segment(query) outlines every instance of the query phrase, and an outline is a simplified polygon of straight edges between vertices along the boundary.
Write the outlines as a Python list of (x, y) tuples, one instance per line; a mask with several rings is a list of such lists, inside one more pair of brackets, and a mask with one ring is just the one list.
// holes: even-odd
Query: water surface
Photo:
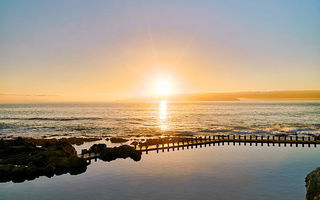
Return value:
[(77, 136), (81, 135), (92, 136), (151, 134), (149, 135), (183, 133), (207, 135), (218, 134), (310, 134), (320, 135), (320, 102), (192, 102), (186, 103), (159, 101), (161, 102), (143, 103), (61, 103), (49, 104), (45, 103), (41, 104), (0, 104), (0, 136), (18, 135), (23, 136), (32, 136), (73, 135)]
[(135, 162), (130, 159), (122, 159), (110, 162), (97, 161), (92, 163), (88, 168), (87, 172), (75, 176), (67, 175), (55, 176), (51, 178), (42, 177), (35, 180), (22, 183), (0, 183), (0, 199), (120, 199), (214, 199), (229, 200), (233, 199), (248, 200), (272, 200), (276, 199), (283, 200), (300, 200), (305, 198), (305, 192), (304, 179), (307, 173), (320, 166), (319, 147), (315, 148), (290, 147), (244, 146), (240, 146), (218, 146), (185, 150), (173, 151), (161, 153), (151, 152), (147, 155), (143, 154), (141, 161)]

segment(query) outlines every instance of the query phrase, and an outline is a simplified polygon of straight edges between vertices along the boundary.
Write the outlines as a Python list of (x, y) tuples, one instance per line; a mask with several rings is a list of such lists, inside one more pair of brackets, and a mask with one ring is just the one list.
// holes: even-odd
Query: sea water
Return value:
[(61, 135), (66, 136), (112, 136), (119, 135), (123, 136), (140, 134), (145, 135), (174, 134), (210, 135), (217, 134), (297, 134), (307, 135), (310, 134), (316, 135), (320, 135), (320, 102), (187, 102), (176, 102), (158, 101), (160, 102), (140, 103), (42, 103), (35, 104), (31, 103), (25, 104), (0, 104), (0, 137), (17, 136), (31, 136), (36, 137)]
[[(21, 183), (0, 183), (0, 199), (144, 199), (181, 199), (262, 200), (275, 199), (284, 200), (305, 199), (305, 178), (308, 173), (320, 166), (320, 147), (287, 145), (276, 146), (240, 144), (225, 145), (193, 148), (166, 151), (144, 153), (141, 160), (137, 162), (130, 159), (118, 159), (112, 162), (94, 161), (88, 167), (87, 172), (77, 175), (66, 174), (49, 178), (43, 176), (34, 180)], [(302, 135), (320, 135), (320, 102), (203, 102), (177, 103), (162, 101), (149, 103), (80, 103), (0, 104), (0, 129), (1, 137), (22, 136), (42, 137), (47, 136), (115, 136), (174, 134), (204, 135), (225, 134), (252, 134), (271, 135), (275, 134)]]
[(239, 144), (234, 145), (225, 145), (184, 149), (166, 151), (143, 153), (141, 161), (136, 162), (130, 159), (119, 159), (110, 162), (92, 161), (86, 172), (78, 175), (72, 175), (66, 174), (50, 178), (42, 177), (21, 183), (0, 183), (0, 199), (25, 199), (32, 200), (41, 199), (46, 200), (63, 199), (117, 199), (121, 200), (134, 199), (150, 199), (154, 200), (171, 199), (184, 199), (188, 200), (199, 199), (209, 200), (213, 199), (226, 200), (301, 200), (305, 198), (305, 184), (304, 179), (309, 172), (320, 166), (320, 147), (285, 146), (260, 146)]

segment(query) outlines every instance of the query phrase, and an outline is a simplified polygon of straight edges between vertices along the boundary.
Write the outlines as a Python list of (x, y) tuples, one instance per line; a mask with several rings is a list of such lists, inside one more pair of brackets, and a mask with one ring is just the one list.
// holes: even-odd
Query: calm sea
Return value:
[(78, 175), (66, 174), (49, 178), (43, 176), (34, 180), (21, 183), (0, 183), (0, 200), (18, 200), (22, 199), (35, 200), (53, 200), (57, 199), (64, 200), (74, 199), (83, 200), (91, 199), (124, 200), (161, 200), (165, 199), (176, 200), (192, 200), (196, 199), (207, 200), (215, 199), (220, 200), (305, 200), (305, 178), (308, 173), (320, 166), (320, 147), (306, 147), (285, 146), (249, 145), (239, 144), (229, 146), (225, 143), (225, 145), (205, 147), (181, 150), (158, 152), (150, 152), (142, 155), (141, 161), (136, 162), (130, 159), (118, 159), (112, 162), (92, 161), (86, 172)]
[[(228, 146), (227, 143), (223, 145), (189, 149), (143, 154), (141, 161), (135, 162), (130, 159), (120, 159), (110, 162), (96, 161), (89, 165), (85, 173), (73, 176), (66, 174), (50, 178), (42, 177), (21, 183), (0, 183), (0, 199), (27, 199), (31, 200), (42, 199), (46, 200), (61, 199), (119, 199), (123, 200), (150, 199), (156, 200), (169, 199), (210, 199), (229, 200), (233, 199), (244, 200), (301, 200), (305, 198), (305, 184), (304, 179), (309, 172), (320, 166), (319, 147), (281, 145), (269, 146), (236, 144)], [(174, 103), (162, 101), (153, 103), (135, 104), (130, 103), (76, 104), (0, 104), (0, 132), (2, 137), (14, 135), (42, 136), (63, 135), (90, 135), (94, 136), (148, 134), (174, 134), (179, 133), (200, 135), (211, 134), (311, 134), (320, 135), (320, 102), (210, 102)], [(75, 147), (79, 150), (91, 146), (93, 142)]]
[(0, 104), (0, 136), (3, 137), (15, 135), (40, 137), (38, 136), (66, 135), (107, 136), (111, 135), (164, 134), (178, 134), (176, 133), (200, 135), (227, 134), (311, 134), (320, 135), (320, 102), (197, 102), (183, 103), (160, 101), (161, 102), (143, 103), (56, 103), (50, 104), (46, 103), (32, 104)]

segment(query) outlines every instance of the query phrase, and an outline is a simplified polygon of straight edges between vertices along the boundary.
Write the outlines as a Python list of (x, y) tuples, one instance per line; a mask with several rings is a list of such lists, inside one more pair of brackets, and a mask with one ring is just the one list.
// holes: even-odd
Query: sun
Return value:
[(160, 79), (156, 84), (156, 91), (157, 95), (161, 96), (165, 96), (171, 94), (172, 92), (172, 87), (170, 81), (166, 79)]

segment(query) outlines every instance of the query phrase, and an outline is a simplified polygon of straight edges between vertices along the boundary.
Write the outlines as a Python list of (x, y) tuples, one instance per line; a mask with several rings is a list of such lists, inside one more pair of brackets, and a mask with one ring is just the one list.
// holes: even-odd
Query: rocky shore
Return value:
[(14, 140), (0, 140), (0, 182), (5, 182), (9, 181), (18, 182), (22, 182), (26, 180), (32, 180), (40, 176), (52, 177), (54, 175), (59, 175), (69, 173), (73, 175), (85, 172), (87, 168), (87, 162), (82, 158), (78, 158), (74, 147), (69, 143), (64, 141), (48, 142), (39, 147), (32, 143), (22, 138), (19, 138)]
[(319, 200), (320, 198), (320, 167), (316, 169), (308, 174), (305, 180), (306, 184), (306, 200)]
[[(50, 139), (18, 138), (14, 139), (8, 140), (0, 140), (0, 182), (6, 182), (10, 181), (17, 182), (22, 182), (26, 180), (32, 180), (41, 176), (45, 176), (50, 177), (67, 173), (74, 175), (82, 173), (86, 171), (88, 163), (84, 158), (78, 157), (75, 149), (71, 144), (78, 144), (87, 141), (96, 141), (96, 139), (84, 138), (72, 138)], [(104, 161), (111, 161), (120, 158), (126, 159), (127, 157), (137, 161), (141, 160), (141, 152), (128, 145), (122, 145), (118, 147), (109, 148), (104, 144), (95, 144), (88, 149), (88, 153), (95, 153), (100, 154), (98, 158)]]
[(67, 142), (71, 144), (80, 145), (84, 144), (84, 142), (92, 142), (101, 140), (101, 138), (97, 138), (93, 137), (89, 138), (83, 137), (78, 138), (76, 137), (70, 137), (68, 138), (63, 138), (55, 139), (57, 138), (46, 139), (28, 138), (24, 138), (25, 141), (36, 145), (38, 146), (42, 146), (46, 144), (47, 143), (55, 143), (59, 141)]

